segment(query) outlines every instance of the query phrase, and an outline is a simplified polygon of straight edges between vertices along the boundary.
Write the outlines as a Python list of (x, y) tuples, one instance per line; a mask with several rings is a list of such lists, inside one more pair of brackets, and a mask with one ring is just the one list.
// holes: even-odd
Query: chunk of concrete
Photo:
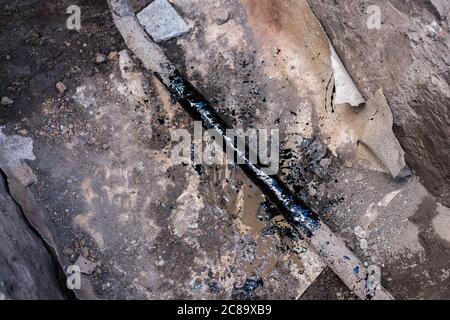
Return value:
[(90, 261), (81, 255), (76, 259), (75, 265), (79, 267), (80, 268), (80, 272), (84, 274), (88, 274), (88, 275), (92, 274), (95, 269), (97, 266), (97, 264), (93, 262)]
[(139, 21), (143, 25), (146, 32), (152, 37), (155, 42), (165, 41), (182, 35), (189, 31), (189, 27), (167, 0), (155, 0), (136, 15)]

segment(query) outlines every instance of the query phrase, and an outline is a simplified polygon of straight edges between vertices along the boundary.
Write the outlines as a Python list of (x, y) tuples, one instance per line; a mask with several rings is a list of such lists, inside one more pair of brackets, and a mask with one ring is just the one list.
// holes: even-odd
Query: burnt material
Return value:
[(231, 295), (232, 299), (237, 300), (253, 300), (257, 297), (255, 297), (255, 293), (256, 289), (260, 288), (264, 288), (264, 283), (262, 278), (258, 278), (257, 280), (249, 279), (246, 280), (242, 287), (234, 287)]
[(174, 71), (172, 76), (169, 77), (169, 84), (166, 86), (170, 92), (174, 100), (180, 104), (194, 119), (202, 121), (203, 127), (207, 130), (213, 130), (222, 136), (224, 143), (222, 147), (224, 151), (227, 150), (233, 150), (234, 155), (239, 159), (238, 164), (244, 172), (261, 190), (287, 220), (303, 230), (306, 236), (310, 237), (319, 224), (318, 217), (306, 206), (302, 200), (294, 196), (286, 185), (276, 176), (271, 176), (265, 173), (258, 163), (252, 163), (249, 159), (248, 155), (237, 148), (234, 138), (228, 137), (226, 133), (228, 127), (204, 96), (190, 83), (180, 75), (179, 71)]

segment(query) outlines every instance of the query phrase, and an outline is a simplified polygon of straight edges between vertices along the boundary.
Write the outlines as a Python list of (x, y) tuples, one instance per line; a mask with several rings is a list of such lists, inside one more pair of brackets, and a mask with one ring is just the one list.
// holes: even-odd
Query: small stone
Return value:
[(109, 149), (109, 145), (108, 144), (104, 144), (103, 143), (102, 148), (105, 150)]
[(103, 285), (102, 283), (101, 289), (102, 287), (102, 291), (106, 291), (108, 288), (108, 286), (105, 282)]
[(7, 106), (5, 105), (10, 105), (14, 103), (14, 100), (13, 100), (6, 96), (3, 96), (1, 99), (1, 104)]
[(108, 54), (107, 59), (110, 61), (117, 61), (119, 59), (119, 55), (117, 51), (112, 51)]
[(361, 239), (365, 239), (367, 235), (365, 230), (360, 226), (356, 226), (358, 227), (355, 227), (354, 232), (355, 236)]
[(89, 257), (90, 253), (88, 248), (86, 247), (82, 247), (81, 249), (82, 253), (85, 258)]
[(320, 163), (320, 166), (324, 169), (328, 169), (328, 168), (331, 164), (331, 159), (329, 158), (323, 158), (325, 159), (321, 159), (319, 165)]
[(97, 264), (93, 262), (90, 261), (81, 255), (77, 258), (77, 259), (75, 263), (80, 269), (80, 272), (86, 274), (92, 274), (95, 269), (97, 266)]
[(104, 54), (98, 53), (96, 56), (96, 63), (99, 64), (106, 62), (106, 56)]
[(365, 239), (360, 239), (360, 240), (359, 244), (361, 249), (363, 250), (367, 250), (368, 248), (368, 241)]
[(56, 84), (56, 88), (58, 92), (62, 94), (63, 93), (67, 90), (67, 89), (66, 85), (62, 82), (57, 82)]
[(345, 160), (345, 164), (344, 162), (345, 167), (350, 168), (354, 167), (353, 166), (353, 162), (350, 160)]
[(66, 256), (70, 256), (74, 253), (73, 250), (74, 249), (68, 248), (64, 248), (62, 251), (63, 255)]
[(359, 182), (363, 180), (364, 178), (364, 176), (360, 173), (358, 173), (355, 178), (355, 181)]
[(225, 23), (229, 20), (230, 16), (229, 12), (226, 10), (222, 8), (217, 8), (212, 11), (212, 16), (213, 20), (217, 25), (221, 25)]
[(26, 129), (22, 129), (18, 131), (19, 134), (24, 136), (28, 135), (28, 131)]
[(366, 286), (367, 294), (370, 296), (374, 296), (376, 291), (380, 286), (381, 280), (381, 272), (380, 267), (373, 265), (372, 265), (368, 267), (367, 271), (368, 277), (367, 275)]

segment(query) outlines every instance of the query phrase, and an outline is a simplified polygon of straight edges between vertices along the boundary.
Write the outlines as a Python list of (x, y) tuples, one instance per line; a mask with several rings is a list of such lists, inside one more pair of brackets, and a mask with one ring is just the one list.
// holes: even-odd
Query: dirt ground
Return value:
[[(283, 220), (267, 203), (259, 190), (236, 167), (177, 165), (171, 163), (171, 132), (178, 128), (194, 129), (193, 123), (181, 107), (175, 104), (161, 83), (128, 52), (113, 22), (106, 1), (75, 1), (82, 8), (82, 28), (80, 32), (65, 28), (66, 10), (74, 1), (1, 1), (0, 94), (13, 100), (13, 104), (0, 107), (0, 127), (4, 135), (32, 138), (35, 161), (26, 161), (36, 176), (36, 182), (28, 187), (37, 211), (42, 210), (46, 216), (37, 223), (49, 229), (64, 269), (82, 256), (96, 264), (94, 273), (83, 276), (83, 289), (76, 292), (78, 298), (126, 299), (355, 299), (354, 295), (325, 265), (321, 259)], [(187, 35), (162, 43), (165, 54), (206, 95), (229, 125), (243, 127), (272, 127), (280, 129), (282, 145), (282, 179), (339, 234), (366, 264), (382, 268), (382, 283), (397, 299), (449, 298), (450, 248), (447, 229), (436, 226), (448, 224), (448, 211), (422, 185), (415, 175), (409, 181), (396, 182), (369, 152), (356, 143), (342, 152), (336, 152), (337, 139), (329, 133), (345, 128), (336, 123), (334, 107), (326, 98), (329, 94), (330, 66), (328, 49), (324, 50), (325, 36), (285, 39), (276, 35), (293, 28), (282, 16), (272, 20), (270, 9), (254, 1), (174, 1), (175, 7), (192, 28)], [(219, 3), (230, 11), (230, 21), (217, 26), (211, 18), (212, 9)], [(320, 31), (320, 25), (309, 10), (306, 1), (301, 1), (302, 21)], [(364, 238), (354, 235), (357, 226), (364, 228)], [(59, 93), (55, 86), (62, 81), (68, 90)], [(258, 24), (259, 12), (265, 12), (265, 23)], [(135, 9), (143, 8), (147, 1), (135, 1)], [(98, 54), (105, 55), (105, 61), (97, 62)]]

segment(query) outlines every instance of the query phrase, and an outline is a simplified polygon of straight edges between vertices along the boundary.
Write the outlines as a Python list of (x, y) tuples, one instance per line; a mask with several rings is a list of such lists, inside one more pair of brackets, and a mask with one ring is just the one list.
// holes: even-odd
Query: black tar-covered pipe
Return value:
[(288, 187), (276, 176), (271, 176), (265, 173), (261, 168), (258, 163), (252, 163), (246, 153), (236, 147), (234, 137), (228, 137), (225, 130), (229, 129), (219, 115), (203, 95), (177, 71), (174, 71), (172, 76), (169, 77), (169, 84), (167, 87), (172, 96), (193, 118), (202, 122), (203, 127), (207, 130), (213, 130), (222, 136), (224, 143), (223, 150), (233, 150), (235, 155), (239, 158), (238, 164), (250, 180), (257, 185), (268, 199), (283, 215), (288, 220), (296, 225), (303, 230), (306, 236), (311, 236), (319, 223), (317, 216), (299, 199), (293, 195)]

